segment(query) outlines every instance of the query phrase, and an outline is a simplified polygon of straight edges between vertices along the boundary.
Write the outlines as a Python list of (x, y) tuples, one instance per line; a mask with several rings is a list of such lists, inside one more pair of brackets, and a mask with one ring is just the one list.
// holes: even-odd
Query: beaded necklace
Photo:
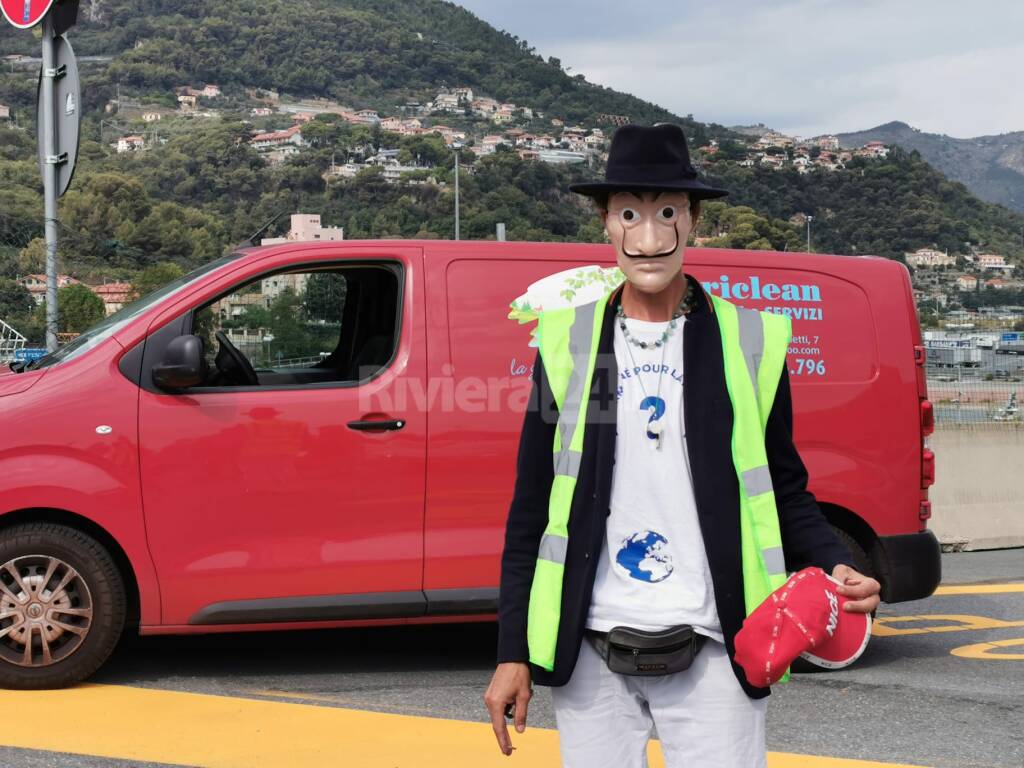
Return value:
[(616, 314), (619, 326), (629, 344), (645, 349), (649, 346), (660, 347), (665, 344), (676, 328), (678, 318), (691, 312), (695, 305), (695, 292), (692, 283), (688, 282), (685, 294), (674, 313), (667, 329), (663, 332), (661, 337), (653, 342), (649, 342), (633, 339), (625, 323), (626, 317), (620, 301), (616, 308)]

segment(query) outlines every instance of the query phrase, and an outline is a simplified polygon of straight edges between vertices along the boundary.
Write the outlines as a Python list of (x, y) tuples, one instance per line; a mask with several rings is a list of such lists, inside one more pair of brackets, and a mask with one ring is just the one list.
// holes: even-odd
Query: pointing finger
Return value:
[(508, 732), (502, 705), (489, 703), (488, 709), (491, 716), (492, 727), (495, 734), (496, 739), (503, 754), (510, 755), (512, 751), (511, 741)]

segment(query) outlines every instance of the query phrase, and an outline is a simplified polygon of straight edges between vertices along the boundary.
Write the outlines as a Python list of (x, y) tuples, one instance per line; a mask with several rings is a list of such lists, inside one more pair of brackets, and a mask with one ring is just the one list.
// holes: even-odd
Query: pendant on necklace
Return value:
[(656, 450), (662, 450), (663, 424), (659, 421), (653, 421), (648, 426), (648, 430), (654, 437), (656, 444)]

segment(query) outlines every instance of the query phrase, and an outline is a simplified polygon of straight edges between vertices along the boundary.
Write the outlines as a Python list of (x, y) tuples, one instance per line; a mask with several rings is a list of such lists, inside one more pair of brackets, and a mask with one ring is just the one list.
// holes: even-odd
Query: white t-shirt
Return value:
[[(602, 632), (621, 625), (655, 631), (686, 623), (706, 635), (723, 642), (708, 562), (698, 519), (686, 446), (683, 413), (683, 333), (686, 317), (680, 317), (665, 346), (643, 349), (628, 343), (615, 317), (614, 349), (619, 371), (617, 394), (617, 434), (607, 531), (597, 568), (595, 584), (586, 627)], [(626, 319), (627, 328), (634, 340), (652, 342), (659, 339), (670, 323)], [(661, 447), (657, 448), (657, 433), (660, 425)]]

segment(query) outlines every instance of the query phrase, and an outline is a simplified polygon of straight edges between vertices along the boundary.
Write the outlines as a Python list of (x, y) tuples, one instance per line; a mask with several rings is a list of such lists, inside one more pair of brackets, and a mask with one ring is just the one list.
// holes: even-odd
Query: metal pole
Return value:
[(809, 215), (806, 217), (807, 225), (807, 247), (806, 245), (807, 252), (811, 252), (811, 222), (814, 217)]
[(53, 11), (46, 14), (42, 24), (42, 68), (41, 89), (43, 132), (43, 145), (44, 217), (46, 252), (46, 347), (51, 353), (57, 349), (58, 308), (57, 299), (57, 164), (50, 161), (56, 154), (54, 87), (55, 77), (55, 47), (53, 31)]
[(457, 149), (455, 152), (455, 239), (457, 242), (460, 238), (460, 214), (459, 191), (459, 153)]

